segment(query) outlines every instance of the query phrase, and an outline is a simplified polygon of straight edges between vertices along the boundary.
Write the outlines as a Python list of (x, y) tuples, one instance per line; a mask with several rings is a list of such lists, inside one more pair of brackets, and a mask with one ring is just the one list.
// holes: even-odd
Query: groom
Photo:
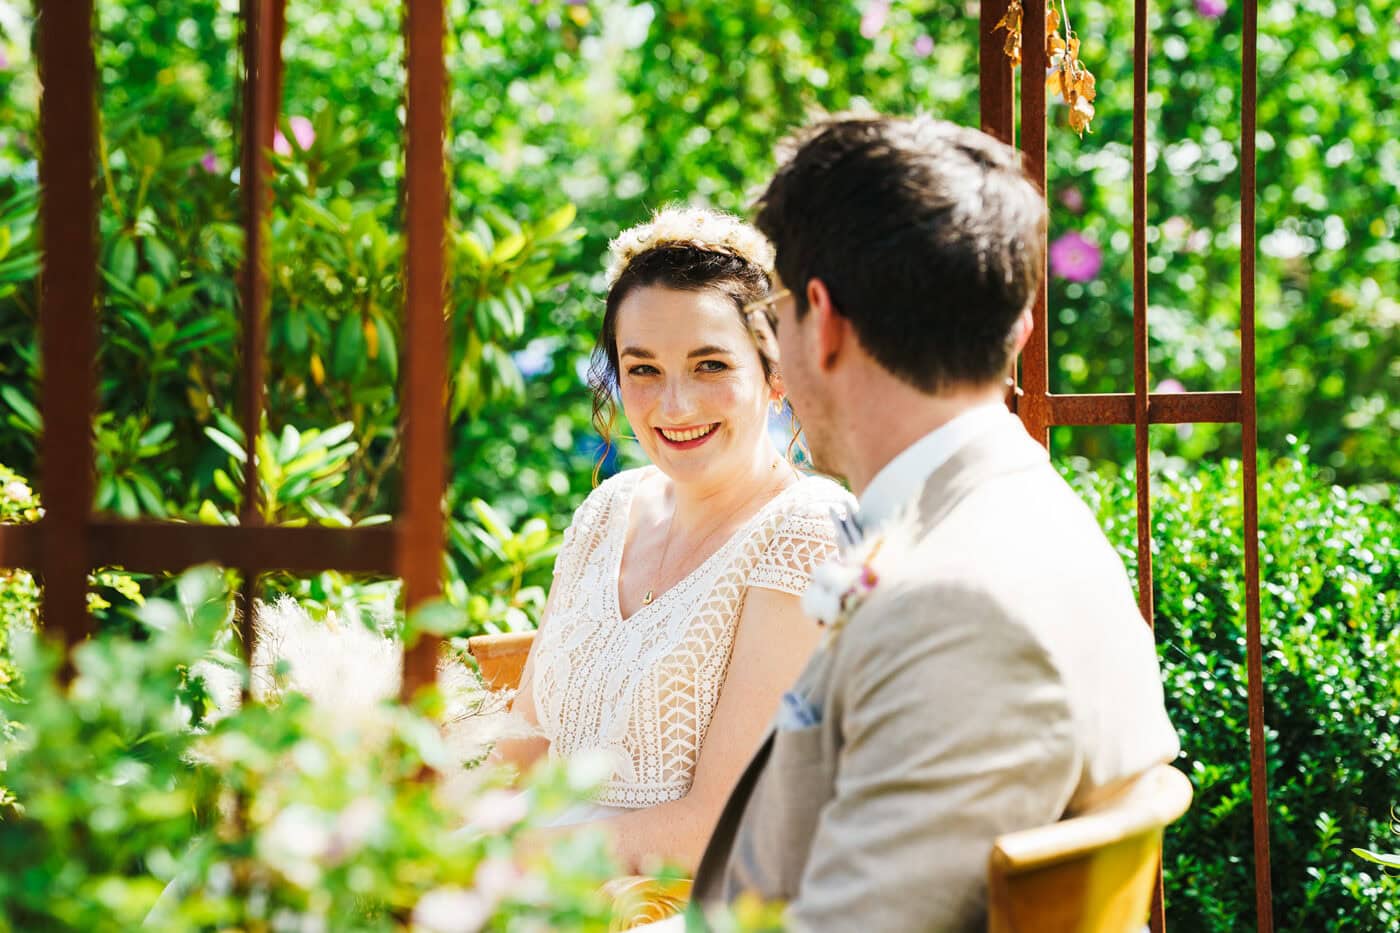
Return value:
[(846, 566), (819, 574), (810, 606), (826, 616), (832, 634), (785, 699), (773, 730), (735, 788), (699, 867), (690, 924), (702, 927), (700, 912), (746, 894), (788, 902), (787, 926), (798, 931), (970, 931), (984, 928), (986, 864), (995, 836), (1073, 816), (1178, 752), (1178, 739), (1166, 716), (1154, 648), (1120, 562), (1096, 523), (1004, 404), (1009, 368), (1030, 334), (1030, 310), (1044, 267), (1045, 198), (1022, 172), (1019, 153), (979, 132), (924, 117), (831, 119), (804, 132), (757, 203), (757, 225), (774, 242), (782, 285), (751, 316), (777, 345), (785, 384), (819, 467), (846, 478), (861, 501)]

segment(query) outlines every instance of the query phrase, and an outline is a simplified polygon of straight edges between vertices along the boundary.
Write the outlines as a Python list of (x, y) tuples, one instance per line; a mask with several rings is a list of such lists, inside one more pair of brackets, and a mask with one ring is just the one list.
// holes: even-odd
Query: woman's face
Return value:
[(710, 484), (750, 470), (765, 456), (762, 445), (772, 446), (767, 437), (767, 405), (777, 395), (766, 379), (760, 355), (732, 300), (716, 290), (682, 291), (661, 287), (643, 287), (630, 292), (617, 309), (616, 330), (620, 388), (624, 413), (648, 458), (676, 482)]

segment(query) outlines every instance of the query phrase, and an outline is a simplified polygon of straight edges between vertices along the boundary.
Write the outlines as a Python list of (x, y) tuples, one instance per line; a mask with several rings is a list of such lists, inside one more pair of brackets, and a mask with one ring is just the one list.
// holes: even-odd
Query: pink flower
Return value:
[[(290, 128), (300, 150), (304, 151), (310, 148), (316, 137), (314, 129), (310, 120), (303, 116), (292, 116), (289, 121)], [(293, 148), (281, 130), (277, 129), (274, 133), (273, 148), (276, 153), (285, 156), (290, 156)]]
[(918, 37), (915, 41), (913, 47), (915, 53), (922, 58), (926, 58), (930, 56), (934, 49), (934, 39), (930, 36), (926, 34)]
[(1050, 245), (1049, 262), (1052, 274), (1070, 281), (1082, 283), (1093, 280), (1100, 271), (1103, 261), (1102, 252), (1098, 245), (1077, 231), (1071, 231), (1058, 238)]
[(1198, 13), (1202, 16), (1211, 19), (1215, 19), (1220, 17), (1226, 12), (1228, 7), (1225, 0), (1195, 0), (1195, 6)]
[(9, 61), (6, 53), (4, 49), (0, 47), (0, 71), (8, 70), (9, 66)]
[(201, 167), (209, 174), (215, 174), (218, 170), (218, 164), (214, 153), (211, 149), (201, 158), (200, 163)]
[(1169, 378), (1161, 381), (1158, 385), (1155, 391), (1161, 394), (1180, 394), (1186, 392), (1186, 388), (1182, 382), (1174, 378)]
[(873, 39), (885, 25), (890, 6), (890, 0), (868, 0), (860, 25), (860, 34), (867, 39)]
[(1067, 188), (1062, 191), (1059, 197), (1060, 203), (1072, 212), (1077, 213), (1083, 210), (1084, 204), (1084, 197), (1080, 189), (1072, 186)]

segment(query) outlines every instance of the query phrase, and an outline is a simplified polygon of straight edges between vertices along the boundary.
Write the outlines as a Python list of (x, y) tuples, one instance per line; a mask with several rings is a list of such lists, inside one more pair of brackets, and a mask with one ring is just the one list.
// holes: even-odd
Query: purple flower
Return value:
[[(311, 120), (303, 116), (294, 116), (289, 119), (289, 124), (299, 149), (305, 151), (314, 143), (316, 136)], [(289, 156), (293, 153), (290, 143), (280, 129), (274, 131), (273, 150), (280, 155)]]
[(1071, 231), (1056, 239), (1050, 246), (1049, 261), (1051, 272), (1055, 275), (1073, 282), (1083, 283), (1093, 280), (1099, 272), (1103, 261), (1102, 252), (1098, 245), (1077, 231)]
[(4, 49), (0, 47), (0, 71), (8, 70), (10, 64), (6, 53)]
[(934, 39), (930, 36), (926, 34), (918, 37), (915, 41), (913, 47), (915, 54), (922, 58), (926, 58), (930, 56), (934, 49)]
[(1068, 187), (1061, 192), (1059, 198), (1060, 203), (1069, 210), (1076, 214), (1083, 210), (1084, 204), (1084, 197), (1081, 191), (1076, 187)]
[(1221, 17), (1227, 10), (1228, 6), (1225, 0), (1195, 0), (1195, 6), (1198, 13), (1202, 16), (1211, 19), (1215, 19)]
[(860, 31), (862, 36), (868, 39), (873, 39), (884, 27), (890, 6), (890, 0), (867, 0), (867, 4), (860, 23)]
[(204, 171), (210, 174), (215, 174), (218, 170), (218, 164), (214, 152), (210, 149), (200, 160), (200, 164)]

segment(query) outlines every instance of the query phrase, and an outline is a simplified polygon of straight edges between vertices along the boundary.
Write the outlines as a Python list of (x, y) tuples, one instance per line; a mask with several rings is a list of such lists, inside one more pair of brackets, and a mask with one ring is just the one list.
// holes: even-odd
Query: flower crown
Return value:
[(665, 246), (682, 246), (731, 255), (758, 266), (766, 272), (771, 270), (775, 253), (770, 243), (753, 227), (734, 215), (704, 208), (684, 207), (668, 207), (655, 212), (649, 222), (627, 229), (611, 242), (609, 248), (610, 257), (607, 269), (607, 287), (611, 288), (635, 258), (649, 251)]

